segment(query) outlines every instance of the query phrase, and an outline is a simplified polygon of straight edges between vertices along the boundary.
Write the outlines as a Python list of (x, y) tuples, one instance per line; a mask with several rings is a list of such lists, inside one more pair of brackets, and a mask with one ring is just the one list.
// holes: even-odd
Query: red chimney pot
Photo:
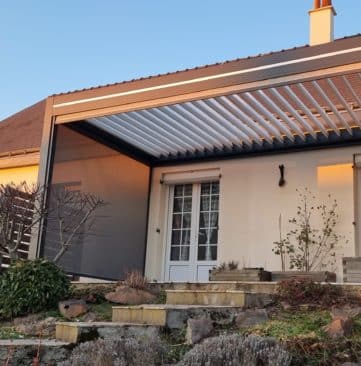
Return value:
[(321, 0), (314, 0), (314, 9), (316, 9), (320, 8), (321, 4)]
[(322, 7), (332, 6), (332, 0), (322, 0)]

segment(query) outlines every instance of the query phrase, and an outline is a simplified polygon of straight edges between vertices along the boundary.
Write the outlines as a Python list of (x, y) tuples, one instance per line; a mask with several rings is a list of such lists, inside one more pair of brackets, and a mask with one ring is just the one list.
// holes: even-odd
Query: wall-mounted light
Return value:
[(285, 166), (282, 164), (283, 165), (279, 165), (280, 175), (279, 184), (278, 182), (279, 187), (283, 187), (286, 183), (286, 181), (284, 177), (285, 170)]

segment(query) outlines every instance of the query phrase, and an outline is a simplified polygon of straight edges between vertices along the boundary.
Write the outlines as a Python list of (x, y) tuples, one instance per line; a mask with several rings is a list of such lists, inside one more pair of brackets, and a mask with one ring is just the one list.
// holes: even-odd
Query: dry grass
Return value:
[(126, 273), (124, 281), (123, 280), (124, 285), (128, 286), (135, 289), (141, 290), (145, 290), (149, 288), (149, 280), (145, 277), (138, 271), (131, 271)]

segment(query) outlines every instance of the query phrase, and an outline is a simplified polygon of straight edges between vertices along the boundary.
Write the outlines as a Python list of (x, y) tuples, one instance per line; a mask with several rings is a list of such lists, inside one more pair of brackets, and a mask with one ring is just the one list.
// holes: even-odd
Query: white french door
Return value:
[(210, 182), (193, 184), (179, 184), (170, 186), (169, 211), (167, 246), (166, 281), (181, 282), (194, 281), (201, 282), (208, 281), (209, 270), (217, 264), (218, 235), (219, 205), (219, 181)]

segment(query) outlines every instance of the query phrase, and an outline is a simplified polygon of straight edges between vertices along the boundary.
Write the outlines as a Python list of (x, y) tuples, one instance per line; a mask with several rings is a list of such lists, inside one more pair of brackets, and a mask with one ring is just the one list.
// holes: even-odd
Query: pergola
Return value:
[[(183, 71), (51, 96), (47, 100), (41, 150), (39, 185), (51, 184), (58, 141), (57, 135), (58, 127), (65, 125), (92, 140), (107, 146), (146, 166), (150, 179), (143, 181), (144, 202), (142, 223), (134, 228), (137, 233), (142, 232), (145, 241), (139, 240), (137, 247), (140, 253), (145, 253), (149, 204), (152, 171), (154, 167), (228, 158), (243, 158), (262, 155), (342, 146), (361, 143), (361, 35), (311, 47), (307, 46)], [(30, 256), (38, 255), (43, 241), (41, 230), (40, 235), (34, 242)], [(110, 245), (119, 250), (118, 239), (121, 228), (116, 223)], [(128, 250), (123, 265), (127, 264), (135, 252)], [(93, 175), (89, 181), (98, 179), (96, 169), (90, 169)], [(77, 160), (76, 152), (70, 153), (66, 156)], [(126, 192), (117, 186), (113, 193)], [(139, 267), (146, 261), (137, 257)], [(123, 210), (118, 199), (118, 212)], [(92, 254), (95, 261), (99, 251)]]
[[(48, 121), (57, 124), (80, 122), (79, 127), (91, 134), (115, 139), (125, 146), (136, 156), (152, 165), (229, 156), (237, 156), (311, 147), (318, 147), (355, 141), (360, 138), (361, 76), (361, 36), (356, 36), (313, 47), (303, 47), (164, 75), (80, 91), (57, 95), (49, 98)], [(45, 150), (51, 140), (51, 131), (46, 129), (43, 141), (42, 156), (49, 155)]]

